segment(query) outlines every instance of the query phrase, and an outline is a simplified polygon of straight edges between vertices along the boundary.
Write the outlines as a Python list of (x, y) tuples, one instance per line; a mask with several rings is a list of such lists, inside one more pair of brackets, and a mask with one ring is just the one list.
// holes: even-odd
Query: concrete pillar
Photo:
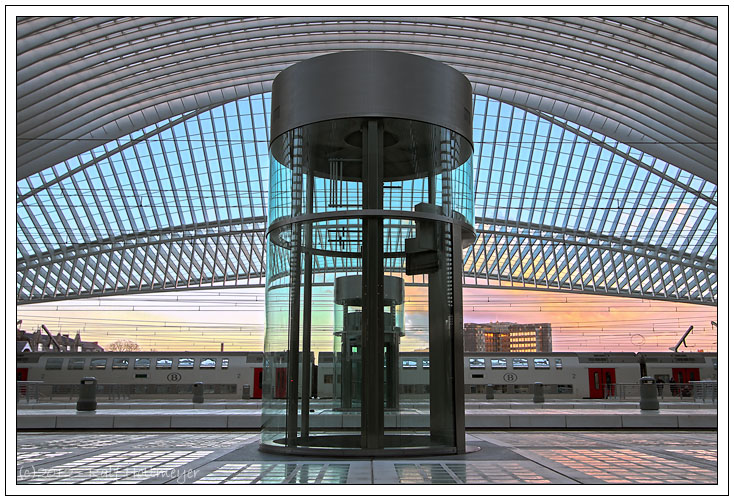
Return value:
[(540, 382), (536, 382), (535, 384), (534, 382), (534, 387), (533, 402), (536, 403), (544, 403), (543, 385), (544, 384)]
[(204, 403), (204, 382), (197, 382), (193, 384), (193, 403)]
[(657, 386), (654, 378), (648, 376), (640, 378), (640, 410), (659, 410), (659, 404), (657, 396)]
[(96, 393), (97, 395), (97, 380), (93, 377), (86, 377), (81, 379), (79, 391), (79, 398), (76, 405), (76, 409), (79, 411), (92, 411), (96, 410), (97, 406)]

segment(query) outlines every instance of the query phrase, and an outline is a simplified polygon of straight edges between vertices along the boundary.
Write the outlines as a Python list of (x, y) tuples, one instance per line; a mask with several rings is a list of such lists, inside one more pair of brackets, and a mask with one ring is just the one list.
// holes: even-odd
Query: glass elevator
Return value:
[(265, 334), (261, 449), (293, 454), (386, 455), (465, 453), (464, 433), (462, 315), (462, 249), (474, 241), (471, 126), (471, 88), (464, 75), (436, 61), (404, 53), (383, 51), (345, 51), (303, 61), (284, 70), (274, 79), (272, 95)]

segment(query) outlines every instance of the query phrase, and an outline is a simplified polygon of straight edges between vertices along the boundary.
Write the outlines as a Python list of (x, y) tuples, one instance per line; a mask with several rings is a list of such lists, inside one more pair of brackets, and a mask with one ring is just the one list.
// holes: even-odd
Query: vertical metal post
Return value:
[(432, 445), (445, 445), (453, 441), (451, 414), (452, 407), (447, 399), (450, 395), (451, 381), (451, 362), (449, 358), (452, 352), (451, 339), (451, 332), (447, 323), (450, 313), (451, 292), (447, 287), (445, 278), (446, 270), (446, 257), (444, 251), (445, 231), (446, 223), (436, 224), (439, 244), (439, 258), (440, 266), (438, 271), (429, 274), (428, 278), (429, 322), (429, 383), (430, 433)]
[(463, 296), (462, 289), (463, 265), (461, 225), (456, 221), (452, 226), (452, 256), (454, 273), (452, 294), (453, 298), (453, 323), (452, 341), (453, 343), (451, 356), (452, 360), (452, 372), (454, 387), (454, 403), (453, 408), (455, 439), (458, 454), (466, 453), (465, 426), (464, 377), (463, 314)]
[[(301, 238), (301, 224), (295, 223), (291, 226), (290, 270), (289, 299), (289, 326), (287, 364), (286, 445), (294, 448), (297, 444), (298, 414), (298, 379), (300, 314)], [(302, 148), (300, 130), (296, 129), (291, 137), (291, 167), (292, 173), (291, 216), (295, 217), (301, 214), (302, 196)]]
[(436, 183), (436, 179), (435, 175), (431, 169), (427, 179), (428, 179), (428, 201), (427, 203), (431, 204), (435, 204), (436, 193), (436, 189), (435, 185)]
[[(450, 399), (455, 387), (455, 362), (453, 357), (455, 336), (455, 303), (456, 297), (453, 255), (454, 241), (453, 230), (454, 224), (446, 223), (436, 223), (436, 244), (439, 255), (439, 268), (436, 272), (429, 274), (429, 329), (430, 427), (431, 440), (434, 445), (446, 445), (456, 443), (455, 415), (455, 406)], [(441, 191), (441, 214), (447, 216), (451, 215), (451, 194), (450, 175), (453, 165), (453, 152), (451, 146), (451, 138), (445, 130), (438, 133), (440, 170), (442, 184)]]
[[(310, 358), (311, 348), (312, 278), (312, 256), (310, 250), (312, 246), (312, 224), (307, 222), (304, 226), (305, 253), (304, 272), (303, 331), (302, 364), (301, 384), (302, 388), (301, 403), (301, 437), (306, 440), (309, 435), (309, 421), (311, 385), (311, 371), (312, 367)], [(313, 199), (314, 179), (312, 166), (308, 165), (306, 189), (306, 212), (310, 214), (313, 210)]]
[(399, 333), (396, 332), (396, 305), (391, 303), (390, 308), (390, 328), (389, 326), (390, 335), (385, 347), (385, 364), (386, 368), (385, 373), (385, 404), (387, 408), (393, 409), (398, 407), (398, 387), (399, 339)]
[[(384, 447), (384, 386), (383, 375), (384, 315), (383, 308), (384, 286), (383, 237), (383, 220), (378, 217), (363, 218), (362, 279), (362, 410), (361, 417), (362, 433), (361, 448), (380, 449)], [(372, 119), (367, 121), (362, 130), (363, 143), (363, 209), (382, 209), (383, 193), (383, 132), (382, 125), (378, 120)]]

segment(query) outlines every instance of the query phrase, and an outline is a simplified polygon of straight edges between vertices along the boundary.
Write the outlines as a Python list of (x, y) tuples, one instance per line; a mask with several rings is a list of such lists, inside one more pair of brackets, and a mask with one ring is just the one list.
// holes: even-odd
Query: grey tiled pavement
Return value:
[(17, 433), (16, 478), (18, 490), (28, 485), (91, 484), (188, 484), (217, 486), (225, 484), (473, 484), (532, 485), (631, 484), (646, 485), (717, 485), (717, 433), (710, 431), (633, 432), (620, 430), (611, 432), (591, 431), (498, 431), (467, 434), (467, 444), (479, 446), (480, 451), (462, 456), (403, 458), (327, 458), (271, 455), (258, 451), (259, 434), (250, 432), (21, 432)]

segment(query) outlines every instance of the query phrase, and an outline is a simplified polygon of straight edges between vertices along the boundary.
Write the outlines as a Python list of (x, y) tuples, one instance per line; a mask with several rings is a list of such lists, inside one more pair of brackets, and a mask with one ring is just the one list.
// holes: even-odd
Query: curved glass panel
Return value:
[[(273, 140), (271, 158), (266, 299), (266, 323), (262, 445), (314, 453), (337, 449), (350, 451), (411, 450), (457, 451), (457, 430), (455, 419), (453, 376), (453, 345), (455, 318), (454, 299), (462, 284), (452, 271), (461, 268), (461, 241), (474, 219), (471, 145), (463, 137), (447, 129), (413, 120), (384, 119), (344, 119), (316, 123), (294, 129)], [(413, 277), (420, 278), (420, 284), (409, 285)], [(320, 399), (312, 400), (317, 388)]]

